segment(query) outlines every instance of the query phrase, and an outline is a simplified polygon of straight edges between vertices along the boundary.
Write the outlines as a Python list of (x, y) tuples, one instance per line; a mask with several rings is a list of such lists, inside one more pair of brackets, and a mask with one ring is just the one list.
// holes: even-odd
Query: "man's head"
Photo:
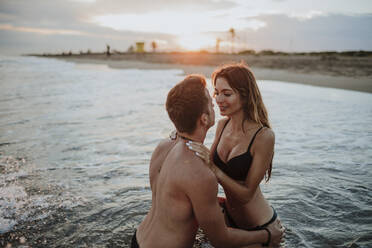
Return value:
[(189, 75), (182, 81), (176, 85), (169, 91), (166, 103), (166, 109), (170, 118), (179, 132), (183, 132), (191, 134), (196, 130), (198, 120), (208, 128), (214, 125), (214, 113), (212, 100), (206, 88), (206, 82), (204, 77), (199, 75)]

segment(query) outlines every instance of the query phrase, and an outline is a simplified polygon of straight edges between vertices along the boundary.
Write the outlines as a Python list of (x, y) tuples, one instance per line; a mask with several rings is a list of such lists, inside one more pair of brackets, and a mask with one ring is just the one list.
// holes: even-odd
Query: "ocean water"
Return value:
[[(148, 166), (151, 154), (158, 142), (174, 130), (163, 106), (169, 89), (183, 78), (181, 70), (115, 70), (102, 65), (84, 65), (49, 59), (26, 57), (0, 57), (0, 246), (59, 247), (128, 247), (133, 231), (150, 208), (151, 198), (148, 176)], [(264, 194), (277, 211), (287, 230), (285, 247), (372, 247), (372, 94), (272, 81), (260, 81), (259, 85), (276, 135), (276, 144), (272, 178), (269, 183), (261, 183)], [(211, 145), (215, 130), (214, 126), (207, 135), (206, 144)], [(221, 119), (216, 108), (216, 119)]]

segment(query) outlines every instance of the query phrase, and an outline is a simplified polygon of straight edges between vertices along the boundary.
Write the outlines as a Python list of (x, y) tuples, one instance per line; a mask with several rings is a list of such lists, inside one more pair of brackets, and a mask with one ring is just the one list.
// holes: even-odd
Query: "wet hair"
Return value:
[(197, 121), (203, 113), (208, 113), (208, 99), (205, 92), (206, 85), (206, 81), (204, 77), (200, 75), (190, 75), (176, 85), (169, 91), (166, 102), (166, 109), (168, 113), (169, 117), (176, 127), (177, 131), (186, 133), (191, 134), (195, 131), (197, 125)]
[[(240, 100), (242, 104), (242, 108), (244, 112), (244, 117), (242, 123), (242, 128), (244, 133), (244, 121), (247, 120), (252, 121), (262, 126), (266, 127), (271, 128), (266, 108), (263, 102), (262, 97), (254, 76), (252, 72), (245, 63), (237, 63), (235, 64), (228, 64), (221, 67), (214, 71), (212, 75), (212, 83), (215, 87), (217, 78), (224, 78), (232, 89), (239, 94)], [(266, 181), (270, 180), (272, 167), (272, 161), (270, 164), (270, 168), (268, 169)]]

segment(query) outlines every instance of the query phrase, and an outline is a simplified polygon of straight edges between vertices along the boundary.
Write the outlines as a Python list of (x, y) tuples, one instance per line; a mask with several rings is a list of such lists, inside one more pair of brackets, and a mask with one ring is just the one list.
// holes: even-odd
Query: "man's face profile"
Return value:
[(208, 116), (209, 120), (208, 124), (208, 128), (212, 127), (215, 123), (215, 114), (214, 110), (213, 101), (210, 95), (208, 90), (206, 89), (205, 88), (205, 93), (208, 99)]

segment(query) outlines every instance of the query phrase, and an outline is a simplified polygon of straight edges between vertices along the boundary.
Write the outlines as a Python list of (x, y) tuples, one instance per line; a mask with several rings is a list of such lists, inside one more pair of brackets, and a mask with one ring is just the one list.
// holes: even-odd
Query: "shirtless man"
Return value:
[(279, 222), (275, 225), (266, 230), (254, 231), (247, 231), (226, 227), (223, 214), (217, 200), (218, 187), (216, 178), (212, 171), (186, 146), (186, 141), (191, 140), (203, 143), (208, 129), (214, 125), (214, 113), (212, 101), (207, 89), (205, 80), (202, 76), (191, 75), (172, 88), (168, 94), (166, 105), (167, 113), (177, 129), (177, 138), (163, 140), (156, 148), (152, 155), (149, 172), (152, 195), (152, 207), (132, 237), (131, 247), (152, 248), (189, 248), (193, 246), (196, 233), (199, 226), (204, 232), (214, 247), (239, 247), (254, 244), (261, 244), (269, 241), (270, 245), (279, 245), (283, 231)]

